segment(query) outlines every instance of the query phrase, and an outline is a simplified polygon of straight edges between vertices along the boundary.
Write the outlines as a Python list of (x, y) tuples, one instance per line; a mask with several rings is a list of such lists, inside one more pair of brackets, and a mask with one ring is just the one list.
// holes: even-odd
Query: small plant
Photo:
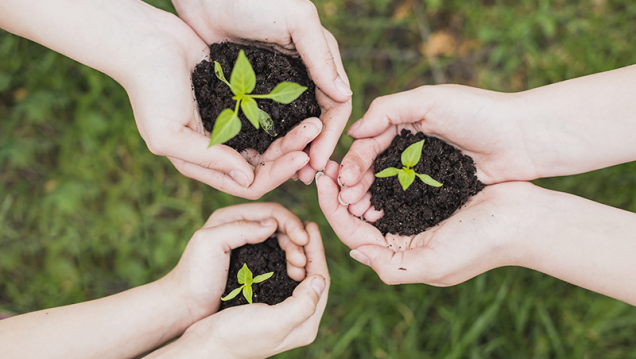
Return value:
[(240, 287), (235, 289), (231, 292), (225, 297), (220, 300), (225, 301), (232, 299), (238, 295), (241, 290), (248, 303), (252, 304), (252, 284), (260, 283), (272, 277), (273, 271), (265, 274), (259, 275), (253, 278), (252, 273), (245, 263), (237, 275), (238, 283), (243, 285)]
[(277, 135), (274, 131), (273, 122), (269, 114), (259, 109), (255, 99), (270, 99), (283, 104), (289, 104), (301, 95), (308, 88), (292, 82), (280, 82), (269, 94), (251, 94), (256, 84), (255, 72), (246, 57), (244, 51), (240, 50), (238, 57), (231, 74), (230, 83), (226, 80), (220, 64), (215, 61), (214, 70), (217, 77), (229, 86), (234, 95), (233, 99), (237, 101), (234, 111), (230, 109), (224, 109), (217, 118), (212, 132), (209, 147), (226, 142), (238, 134), (241, 129), (241, 122), (239, 118), (239, 105), (247, 118), (257, 130), (260, 124), (268, 134), (273, 137)]
[(401, 155), (401, 160), (404, 167), (401, 169), (390, 167), (383, 170), (376, 174), (374, 176), (381, 178), (389, 177), (397, 175), (400, 183), (405, 191), (406, 191), (415, 179), (415, 176), (419, 177), (424, 183), (434, 187), (441, 187), (442, 183), (437, 182), (428, 175), (416, 173), (412, 168), (414, 166), (420, 161), (424, 140), (411, 144)]

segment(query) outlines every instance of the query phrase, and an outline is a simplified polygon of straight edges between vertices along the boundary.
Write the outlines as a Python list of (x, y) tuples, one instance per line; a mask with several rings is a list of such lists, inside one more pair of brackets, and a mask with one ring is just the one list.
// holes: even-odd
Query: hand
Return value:
[(236, 196), (251, 199), (259, 198), (291, 177), (309, 162), (309, 156), (302, 151), (322, 130), (322, 123), (317, 119), (306, 119), (303, 126), (298, 126), (283, 138), (274, 142), (262, 157), (252, 158), (254, 166), (235, 150), (223, 145), (208, 147), (209, 139), (202, 125), (192, 91), (191, 74), (193, 69), (209, 52), (207, 45), (182, 21), (167, 13), (153, 8), (152, 15), (156, 29), (153, 36), (149, 36), (132, 58), (135, 62), (125, 74), (116, 77), (128, 92), (140, 133), (152, 153), (168, 157), (178, 170), (184, 175)]
[(215, 211), (210, 217), (202, 229), (196, 232), (188, 244), (179, 263), (162, 281), (169, 283), (168, 287), (181, 294), (183, 305), (187, 307), (192, 317), (190, 323), (193, 323), (217, 311), (226, 283), (231, 251), (243, 245), (262, 242), (276, 232), (281, 248), (285, 251), (288, 264), (288, 273), (292, 279), (300, 281), (305, 278), (306, 255), (301, 247), (308, 243), (309, 235), (305, 230), (301, 221), (288, 210), (276, 203), (251, 203), (228, 207)]
[(324, 175), (317, 175), (317, 183), (320, 207), (332, 227), (342, 242), (352, 249), (351, 256), (360, 262), (372, 267), (386, 284), (415, 283), (425, 283), (438, 286), (447, 286), (460, 283), (493, 268), (516, 263), (516, 259), (511, 253), (516, 241), (531, 233), (534, 214), (531, 198), (536, 187), (526, 182), (512, 182), (488, 186), (472, 198), (453, 216), (427, 231), (411, 236), (401, 236), (389, 234), (385, 237), (371, 224), (350, 213), (348, 209), (338, 201), (339, 188), (336, 182), (339, 166), (334, 162), (329, 162)]
[(254, 304), (228, 308), (204, 319), (191, 326), (179, 340), (151, 354), (149, 358), (166, 357), (164, 358), (177, 357), (205, 358), (212, 357), (235, 358), (265, 358), (290, 349), (309, 344), (315, 339), (321, 318), (327, 302), (329, 285), (329, 276), (323, 246), (318, 227), (314, 222), (306, 226), (310, 241), (305, 245), (307, 278), (299, 284), (291, 297), (276, 305)]
[(372, 164), (375, 158), (389, 146), (393, 138), (404, 128), (438, 137), (460, 149), (463, 153), (471, 156), (476, 163), (478, 179), (487, 184), (492, 184), (515, 180), (527, 180), (537, 178), (534, 164), (527, 152), (526, 142), (534, 139), (527, 133), (532, 133), (532, 129), (526, 129), (511, 116), (510, 95), (456, 85), (442, 85), (438, 86), (425, 86), (413, 90), (378, 98), (372, 103), (366, 114), (349, 128), (347, 134), (356, 139), (343, 160), (338, 181), (344, 188), (339, 196), (342, 204), (357, 203), (364, 197), (374, 179)]
[(249, 40), (270, 44), (276, 49), (284, 53), (299, 54), (308, 68), (309, 72), (317, 87), (317, 99), (322, 111), (320, 119), (323, 123), (322, 132), (313, 141), (309, 151), (310, 163), (298, 175), (301, 180), (307, 184), (311, 182), (316, 171), (324, 168), (336, 145), (351, 113), (351, 91), (341, 60), (336, 39), (321, 24), (315, 6), (308, 0), (282, 0), (266, 1), (252, 0), (237, 2), (206, 0), (172, 0), (180, 17), (208, 44), (224, 41), (242, 42)]

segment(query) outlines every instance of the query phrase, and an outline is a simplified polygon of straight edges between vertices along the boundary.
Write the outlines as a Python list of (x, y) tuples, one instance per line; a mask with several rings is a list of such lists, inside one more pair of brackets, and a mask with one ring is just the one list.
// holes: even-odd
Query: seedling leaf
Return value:
[(398, 177), (399, 181), (402, 186), (405, 192), (408, 188), (413, 182), (415, 178), (415, 173), (413, 170), (409, 169), (404, 169), (400, 171), (399, 170)]
[(221, 298), (222, 301), (226, 301), (234, 298), (240, 293), (243, 287), (239, 287), (230, 292), (226, 297)]
[(401, 171), (399, 169), (391, 167), (389, 167), (375, 174), (376, 177), (382, 178), (394, 176), (399, 175), (397, 174)]
[(401, 158), (402, 163), (405, 167), (410, 168), (416, 165), (419, 161), (421, 157), (422, 150), (424, 142), (424, 140), (415, 143), (411, 145), (402, 153)]
[(274, 126), (273, 121), (270, 116), (266, 112), (259, 109), (258, 108), (259, 114), (259, 121), (262, 126), (264, 131), (273, 137), (277, 136), (277, 134), (274, 129)]
[(224, 109), (219, 115), (216, 120), (211, 136), (210, 140), (209, 147), (219, 144), (224, 143), (232, 138), (238, 134), (241, 128), (241, 123), (236, 113), (229, 109)]
[(259, 129), (260, 112), (263, 112), (259, 109), (255, 100), (249, 97), (245, 97), (241, 103), (241, 108), (248, 119), (256, 129)]
[(247, 285), (243, 287), (243, 294), (249, 304), (252, 304), (252, 289), (251, 285)]
[(268, 94), (259, 96), (271, 99), (277, 102), (285, 104), (289, 104), (300, 96), (308, 88), (297, 83), (287, 82), (281, 82)]
[(217, 77), (218, 78), (225, 83), (231, 88), (231, 86), (224, 76), (224, 74), (221, 66), (219, 62), (215, 61), (214, 64), (214, 70)]
[(268, 279), (273, 276), (274, 272), (270, 272), (268, 273), (256, 276), (253, 280), (253, 283), (259, 283), (264, 281)]
[[(252, 274), (248, 267), (247, 266), (245, 262), (242, 268), (241, 268), (237, 274), (237, 279), (239, 284), (247, 284), (251, 285), (251, 280)], [(249, 284), (247, 279), (249, 275), (250, 280)]]
[(417, 174), (416, 172), (416, 176), (417, 176), (426, 184), (435, 187), (441, 187), (443, 184), (433, 179), (428, 175), (422, 174)]
[(232, 91), (238, 96), (251, 93), (255, 89), (256, 78), (255, 73), (251, 65), (247, 59), (243, 50), (240, 50), (239, 54), (231, 74), (230, 82)]

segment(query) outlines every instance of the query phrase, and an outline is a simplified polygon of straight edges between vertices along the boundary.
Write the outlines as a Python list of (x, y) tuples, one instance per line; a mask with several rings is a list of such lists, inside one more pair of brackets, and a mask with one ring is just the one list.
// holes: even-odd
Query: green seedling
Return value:
[(401, 159), (404, 168), (400, 169), (391, 167), (382, 170), (374, 176), (381, 178), (389, 177), (397, 175), (400, 183), (405, 191), (406, 191), (413, 182), (416, 176), (420, 178), (425, 183), (434, 187), (441, 187), (442, 183), (437, 182), (428, 175), (416, 173), (412, 168), (414, 166), (420, 161), (424, 140), (411, 144), (402, 154)]
[(253, 278), (252, 273), (245, 263), (237, 275), (238, 283), (242, 285), (242, 286), (232, 291), (225, 297), (220, 299), (223, 301), (231, 300), (235, 297), (242, 291), (244, 296), (248, 302), (248, 303), (252, 304), (252, 284), (260, 283), (272, 277), (273, 271), (265, 274), (259, 275)]
[(226, 142), (238, 134), (241, 129), (241, 122), (239, 118), (239, 106), (247, 118), (257, 130), (261, 124), (270, 136), (275, 137), (273, 122), (270, 116), (259, 108), (255, 99), (270, 99), (282, 104), (289, 104), (301, 95), (308, 88), (292, 82), (280, 82), (269, 94), (251, 94), (256, 84), (255, 72), (247, 59), (243, 50), (241, 50), (231, 74), (230, 83), (226, 80), (220, 64), (215, 61), (214, 70), (217, 77), (229, 86), (234, 95), (233, 99), (237, 101), (234, 111), (230, 109), (224, 109), (217, 118), (212, 132), (209, 147)]

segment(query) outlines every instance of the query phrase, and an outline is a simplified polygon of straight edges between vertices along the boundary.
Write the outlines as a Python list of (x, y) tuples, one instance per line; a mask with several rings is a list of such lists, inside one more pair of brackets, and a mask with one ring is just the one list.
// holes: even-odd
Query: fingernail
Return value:
[(299, 179), (298, 174), (296, 173), (290, 178), (294, 181), (298, 181)]
[(370, 266), (370, 260), (364, 255), (358, 251), (357, 250), (354, 250), (350, 251), (350, 256), (357, 261), (365, 265)]
[(337, 179), (337, 181), (340, 187), (345, 188), (347, 188), (347, 186), (342, 183), (341, 180), (341, 176), (338, 176)]
[(354, 123), (345, 131), (346, 135), (350, 136), (361, 126), (362, 122), (362, 120), (359, 120)]
[(312, 119), (308, 120), (317, 128), (314, 138), (318, 136), (323, 130), (324, 125), (323, 124), (320, 120), (316, 118), (317, 119)]
[(338, 195), (338, 200), (340, 204), (344, 206), (348, 206), (350, 204), (346, 202), (341, 198), (342, 193), (341, 191)]
[(244, 187), (249, 187), (249, 182), (247, 176), (243, 173), (237, 170), (232, 170), (227, 174), (236, 182), (240, 185)]
[(338, 91), (344, 96), (350, 97), (352, 94), (352, 92), (349, 86), (342, 80), (340, 76), (338, 76), (335, 80), (335, 86)]
[(325, 280), (321, 277), (317, 277), (313, 279), (311, 283), (312, 288), (314, 289), (319, 296), (322, 294), (326, 286), (326, 284)]
[(315, 178), (316, 184), (318, 187), (318, 181), (321, 176), (324, 176), (324, 173), (322, 171), (318, 171), (317, 173), (316, 171), (316, 174), (314, 178)]
[(312, 177), (309, 182), (305, 182), (303, 181), (304, 184), (308, 186), (312, 184), (314, 179), (314, 177)]
[(265, 219), (260, 222), (261, 226), (265, 227), (269, 227), (270, 226), (274, 223), (274, 219), (272, 218), (269, 218)]

